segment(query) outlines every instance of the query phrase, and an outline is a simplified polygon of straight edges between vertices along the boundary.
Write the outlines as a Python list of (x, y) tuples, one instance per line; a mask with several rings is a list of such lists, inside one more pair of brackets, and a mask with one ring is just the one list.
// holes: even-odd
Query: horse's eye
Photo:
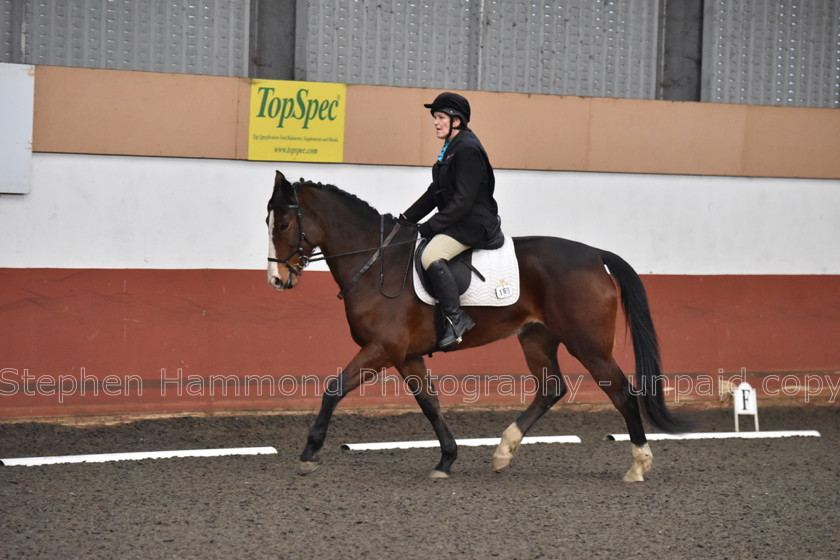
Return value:
[(280, 231), (284, 231), (288, 229), (289, 227), (289, 223), (287, 222), (282, 222), (278, 227)]

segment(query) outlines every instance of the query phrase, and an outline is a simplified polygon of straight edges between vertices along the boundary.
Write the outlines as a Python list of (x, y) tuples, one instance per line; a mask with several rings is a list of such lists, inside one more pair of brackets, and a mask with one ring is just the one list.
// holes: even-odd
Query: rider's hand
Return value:
[(425, 222), (419, 225), (419, 232), (420, 236), (424, 238), (429, 239), (434, 235), (428, 222)]

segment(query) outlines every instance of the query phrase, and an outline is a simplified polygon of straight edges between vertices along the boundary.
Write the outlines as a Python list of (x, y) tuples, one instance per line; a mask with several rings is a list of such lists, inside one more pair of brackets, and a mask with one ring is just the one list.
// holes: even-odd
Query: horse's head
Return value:
[(290, 289), (299, 282), (301, 273), (307, 262), (314, 248), (304, 234), (302, 222), (302, 212), (296, 187), (289, 182), (281, 172), (277, 171), (273, 193), (267, 207), (267, 220), (269, 239), (268, 270), (267, 275), (269, 284), (279, 291)]

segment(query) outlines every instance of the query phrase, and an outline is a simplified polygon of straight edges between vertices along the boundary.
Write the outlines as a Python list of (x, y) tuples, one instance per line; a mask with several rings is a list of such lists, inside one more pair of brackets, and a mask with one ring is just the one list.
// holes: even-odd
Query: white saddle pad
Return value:
[[(520, 294), (519, 271), (513, 240), (509, 236), (505, 236), (505, 242), (501, 248), (493, 250), (473, 250), (471, 264), (484, 276), (485, 282), (473, 272), (470, 286), (460, 299), (462, 306), (488, 306), (501, 307), (510, 305), (517, 302)], [(424, 289), (416, 266), (412, 266), (415, 291), (417, 296), (425, 303), (433, 306), (437, 300)]]

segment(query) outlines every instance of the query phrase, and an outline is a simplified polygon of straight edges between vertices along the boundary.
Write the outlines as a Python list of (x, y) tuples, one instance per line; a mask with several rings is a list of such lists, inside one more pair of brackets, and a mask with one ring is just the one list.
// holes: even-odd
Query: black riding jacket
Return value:
[(438, 211), (423, 227), (433, 235), (442, 233), (452, 237), (465, 245), (475, 248), (484, 248), (499, 229), (498, 206), (493, 196), (495, 185), (494, 173), (485, 150), (476, 135), (470, 129), (463, 129), (449, 143), (442, 162), (436, 162), (432, 169), (432, 182), (425, 192), (403, 215), (409, 220), (417, 223), (436, 207)]

